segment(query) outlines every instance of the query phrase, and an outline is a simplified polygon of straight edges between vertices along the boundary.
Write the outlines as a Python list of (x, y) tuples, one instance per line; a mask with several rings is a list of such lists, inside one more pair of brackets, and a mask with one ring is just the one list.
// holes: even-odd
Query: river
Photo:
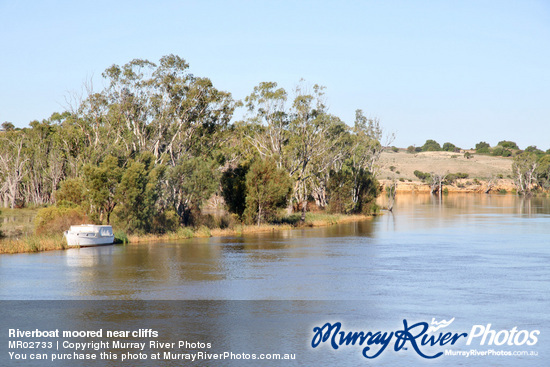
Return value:
[[(189, 331), (206, 340), (216, 331), (203, 325), (213, 321), (215, 330), (245, 335), (248, 344), (264, 350), (268, 340), (283, 349), (297, 348), (297, 365), (330, 361), (334, 364), (352, 366), (366, 362), (360, 346), (335, 349), (326, 345), (311, 349), (312, 326), (322, 326), (324, 321), (341, 322), (353, 330), (404, 330), (403, 320), (413, 323), (455, 319), (448, 330), (471, 333), (473, 325), (491, 325), (491, 330), (539, 330), (536, 344), (528, 346), (527, 340), (520, 345), (480, 345), (480, 337), (466, 347), (465, 338), (452, 347), (458, 351), (500, 349), (507, 351), (536, 351), (538, 356), (509, 357), (505, 356), (472, 357), (446, 356), (442, 365), (466, 365), (545, 366), (549, 364), (550, 336), (550, 198), (523, 199), (512, 195), (455, 195), (438, 198), (427, 195), (402, 195), (397, 197), (394, 211), (366, 221), (327, 227), (298, 229), (238, 237), (194, 239), (170, 243), (158, 243), (76, 249), (33, 254), (0, 255), (0, 299), (9, 305), (9, 300), (64, 300), (62, 307), (84, 307), (81, 300), (95, 300), (90, 303), (112, 310), (124, 304), (126, 310), (160, 309), (182, 309), (202, 322)], [(427, 361), (411, 348), (397, 351), (392, 343), (372, 362), (422, 364)], [(167, 335), (178, 336), (165, 322), (175, 316), (169, 312), (155, 324)], [(290, 329), (288, 341), (265, 336), (266, 322), (276, 336)], [(425, 346), (423, 350), (432, 355), (446, 348)], [(39, 310), (54, 302), (29, 303)], [(229, 337), (219, 341), (217, 345), (236, 343)], [(59, 322), (67, 315), (60, 313), (55, 319)], [(296, 330), (301, 321), (307, 330)], [(255, 321), (244, 330), (247, 320)], [(140, 314), (137, 319), (153, 316)], [(207, 317), (205, 309), (214, 312)], [(82, 322), (76, 316), (72, 322)]]

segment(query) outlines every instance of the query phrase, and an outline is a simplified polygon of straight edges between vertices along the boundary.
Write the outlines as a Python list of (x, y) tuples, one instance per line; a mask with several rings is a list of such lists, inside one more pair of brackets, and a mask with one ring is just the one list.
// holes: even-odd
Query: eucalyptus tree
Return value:
[(187, 72), (188, 65), (182, 58), (172, 55), (161, 58), (159, 66), (153, 74), (155, 89), (155, 93), (152, 99), (155, 115), (153, 127), (152, 151), (158, 158), (162, 152), (168, 152), (172, 165), (176, 165), (180, 158), (203, 155), (209, 155), (221, 145), (226, 139), (225, 131), (232, 117), (236, 104), (230, 93), (218, 90), (213, 85), (210, 79), (197, 77)]
[(109, 86), (104, 93), (109, 107), (110, 121), (110, 131), (115, 133), (125, 147), (128, 154), (143, 152), (146, 148), (149, 137), (149, 125), (152, 119), (151, 96), (154, 85), (151, 77), (153, 68), (157, 65), (147, 60), (135, 59), (121, 67), (117, 65), (112, 65), (101, 75), (109, 81)]
[(524, 152), (513, 158), (512, 171), (514, 176), (514, 180), (519, 194), (530, 195), (532, 187), (537, 184), (537, 169), (539, 162), (535, 153), (529, 152)]
[(324, 103), (324, 87), (315, 84), (311, 93), (306, 90), (302, 84), (296, 87), (296, 95), (294, 99), (291, 112), (292, 116), (289, 126), (290, 135), (288, 148), (289, 154), (288, 170), (295, 183), (294, 192), (294, 197), (302, 211), (301, 221), (305, 221), (305, 214), (307, 210), (307, 201), (312, 192), (312, 178), (315, 174), (313, 162), (328, 152), (332, 148), (327, 142), (326, 135), (329, 129), (331, 120), (326, 111), (326, 106)]
[(310, 181), (311, 185), (311, 194), (317, 206), (324, 209), (327, 206), (329, 198), (328, 186), (331, 170), (337, 171), (341, 170), (348, 152), (350, 144), (350, 130), (348, 126), (336, 116), (331, 115), (327, 115), (329, 125), (324, 137), (325, 137), (323, 144), (329, 147), (326, 151), (311, 162), (313, 174)]
[(17, 200), (21, 198), (21, 185), (27, 170), (29, 158), (25, 154), (25, 148), (27, 143), (27, 139), (24, 131), (7, 131), (3, 133), (0, 139), (0, 190), (3, 197), (3, 202), (5, 207), (15, 208)]
[(278, 168), (283, 168), (285, 164), (285, 147), (288, 143), (289, 139), (289, 114), (285, 106), (288, 96), (286, 91), (282, 88), (277, 88), (277, 83), (273, 82), (263, 82), (254, 88), (253, 92), (245, 98), (246, 106), (249, 112), (253, 114), (249, 121), (255, 127), (256, 133), (247, 137), (256, 150), (260, 157), (273, 159), (276, 163)]
[(83, 167), (84, 177), (85, 195), (88, 200), (88, 211), (92, 216), (93, 219), (97, 220), (101, 223), (110, 223), (110, 217), (115, 208), (118, 203), (117, 196), (117, 191), (124, 171), (120, 166), (117, 158), (110, 155), (97, 166), (92, 164), (88, 164)]
[(210, 197), (215, 192), (219, 185), (219, 177), (220, 173), (216, 168), (217, 163), (204, 157), (193, 157), (186, 159), (182, 159), (174, 166), (168, 166), (166, 173), (167, 179), (164, 184), (163, 190), (165, 193), (163, 200), (171, 207), (175, 210), (182, 224), (187, 225), (195, 224), (196, 214), (200, 209), (202, 203)]
[(285, 206), (292, 191), (292, 183), (290, 178), (284, 170), (278, 168), (272, 159), (259, 159), (252, 164), (246, 175), (246, 207), (244, 211), (244, 216), (251, 222), (256, 222), (258, 226), (265, 220), (274, 218), (277, 209)]

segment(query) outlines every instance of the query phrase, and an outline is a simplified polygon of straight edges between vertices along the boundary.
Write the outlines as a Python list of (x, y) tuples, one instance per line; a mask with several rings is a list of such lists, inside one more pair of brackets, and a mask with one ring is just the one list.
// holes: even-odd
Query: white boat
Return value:
[(114, 243), (114, 236), (112, 226), (108, 225), (99, 225), (86, 224), (80, 225), (71, 226), (69, 230), (64, 233), (69, 247), (73, 247), (78, 246), (83, 247), (90, 246), (109, 245)]

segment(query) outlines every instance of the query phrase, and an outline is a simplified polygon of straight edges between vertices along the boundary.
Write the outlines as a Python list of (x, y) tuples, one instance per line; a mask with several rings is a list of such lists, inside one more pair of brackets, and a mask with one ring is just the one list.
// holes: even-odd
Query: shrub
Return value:
[(500, 146), (497, 146), (492, 150), (491, 155), (496, 156), (509, 157), (513, 154), (512, 153), (511, 151)]
[(487, 143), (482, 141), (482, 142), (476, 144), (476, 153), (482, 154), (486, 154), (490, 153), (490, 145)]
[(56, 202), (64, 201), (73, 203), (77, 205), (81, 205), (85, 198), (84, 189), (84, 183), (82, 179), (78, 178), (71, 178), (67, 179), (60, 184), (60, 188), (55, 193), (55, 198)]
[(407, 148), (407, 152), (412, 154), (413, 153), (415, 152), (415, 147), (411, 145)]
[(124, 231), (117, 230), (119, 231), (114, 231), (114, 243), (117, 244), (128, 244), (129, 242), (127, 235)]
[(70, 225), (76, 225), (86, 223), (87, 219), (86, 215), (81, 207), (77, 206), (55, 206), (43, 208), (39, 210), (35, 219), (35, 232), (39, 235), (53, 235), (61, 233), (69, 229)]
[(249, 223), (256, 222), (259, 226), (262, 221), (274, 219), (277, 209), (285, 206), (292, 191), (292, 183), (287, 173), (277, 167), (275, 163), (271, 160), (258, 160), (251, 165), (246, 177), (246, 208), (244, 212), (244, 216)]
[(519, 150), (519, 148), (515, 142), (511, 141), (509, 141), (503, 140), (498, 143), (498, 146), (500, 146), (504, 148)]
[(399, 150), (397, 147), (393, 146), (392, 145), (391, 150), (394, 152), (398, 152)]
[(328, 211), (335, 213), (372, 213), (376, 208), (375, 201), (378, 194), (378, 182), (371, 173), (362, 169), (356, 171), (345, 166), (342, 170), (336, 172), (331, 169), (327, 190), (329, 194), (329, 198)]
[(229, 211), (237, 215), (239, 219), (242, 219), (246, 204), (245, 200), (247, 195), (246, 186), (246, 176), (250, 167), (245, 165), (241, 165), (239, 166), (228, 170), (224, 172), (221, 178), (222, 195)]
[(454, 152), (455, 152), (460, 149), (458, 148), (453, 144), (449, 142), (447, 142), (443, 144), (442, 149), (443, 151)]
[(395, 166), (391, 166), (389, 167), (390, 171), (394, 172), (396, 168)]
[(424, 172), (417, 170), (413, 171), (414, 175), (422, 181), (424, 181), (431, 177), (431, 174), (429, 173)]
[(438, 143), (434, 140), (428, 139), (422, 147), (422, 151), (440, 151), (441, 149), (441, 147), (439, 143)]

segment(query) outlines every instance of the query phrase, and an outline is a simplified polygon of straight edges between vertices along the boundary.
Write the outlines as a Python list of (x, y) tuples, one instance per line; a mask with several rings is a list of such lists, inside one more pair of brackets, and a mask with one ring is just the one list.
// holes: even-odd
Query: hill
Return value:
[(411, 153), (401, 150), (394, 152), (390, 150), (383, 153), (380, 158), (381, 169), (378, 175), (378, 180), (386, 186), (392, 179), (398, 180), (397, 191), (429, 191), (429, 187), (413, 174), (415, 170), (424, 172), (442, 174), (461, 173), (468, 174), (467, 178), (458, 180), (452, 185), (446, 185), (449, 192), (485, 192), (490, 184), (494, 186), (490, 190), (505, 190), (509, 191), (514, 188), (513, 181), (510, 176), (512, 172), (512, 158), (508, 158), (485, 155), (473, 155), (468, 159), (464, 157), (464, 152), (460, 153), (447, 152), (443, 151)]

